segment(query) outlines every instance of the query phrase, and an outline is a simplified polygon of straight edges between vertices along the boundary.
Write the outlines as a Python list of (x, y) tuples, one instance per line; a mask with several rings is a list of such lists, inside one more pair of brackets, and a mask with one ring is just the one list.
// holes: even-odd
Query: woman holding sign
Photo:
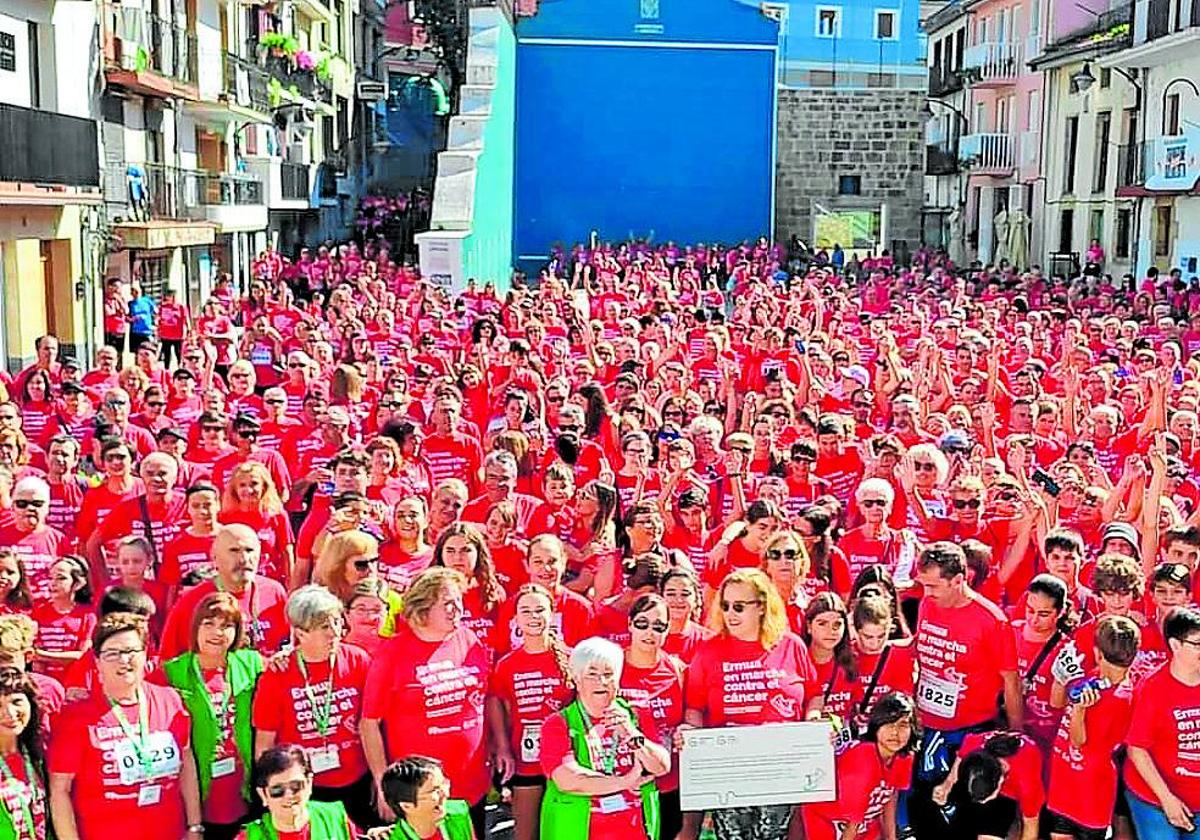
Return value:
[(182, 700), (174, 689), (145, 683), (148, 630), (144, 617), (115, 612), (100, 620), (93, 641), (99, 676), (98, 690), (67, 708), (55, 722), (50, 754), (51, 816), (58, 840), (150, 840), (203, 839), (201, 803), (196, 768), (190, 745), (190, 721)]
[(205, 829), (205, 840), (227, 840), (234, 837), (248, 812), (253, 741), (251, 729), (251, 713), (254, 691), (264, 666), (258, 651), (242, 648), (243, 634), (242, 614), (236, 598), (225, 592), (214, 592), (205, 597), (197, 607), (193, 621), (190, 651), (166, 662), (162, 668), (167, 682), (178, 691), (191, 716), (192, 732), (192, 752), (196, 760)]
[(655, 778), (670, 771), (670, 752), (652, 738), (656, 727), (647, 709), (636, 709), (617, 695), (625, 660), (620, 648), (607, 639), (589, 638), (580, 643), (570, 655), (570, 671), (577, 690), (577, 700), (546, 720), (541, 730), (541, 767), (548, 780), (542, 807), (541, 840), (659, 840), (659, 802)]
[(535, 840), (538, 835), (538, 821), (545, 784), (540, 765), (540, 732), (543, 721), (572, 700), (573, 688), (567, 668), (568, 651), (552, 628), (553, 598), (548, 590), (537, 584), (524, 584), (515, 593), (515, 618), (523, 646), (501, 658), (496, 666), (487, 703), (487, 716), (500, 779), (511, 787), (515, 835), (518, 840)]
[[(726, 576), (717, 591), (710, 623), (717, 634), (701, 643), (687, 673), (685, 724), (695, 727), (718, 727), (801, 721), (822, 711), (822, 686), (804, 641), (788, 631), (788, 619), (782, 599), (766, 574), (758, 569), (739, 569)], [(770, 840), (787, 836), (793, 810), (791, 804), (721, 809), (712, 812), (719, 839)]]

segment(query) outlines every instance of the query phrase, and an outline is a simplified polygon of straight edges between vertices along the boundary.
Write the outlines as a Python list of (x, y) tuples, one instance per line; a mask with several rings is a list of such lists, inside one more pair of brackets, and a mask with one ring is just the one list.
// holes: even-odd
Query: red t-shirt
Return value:
[(9, 548), (21, 559), (29, 589), (35, 604), (48, 600), (50, 596), (50, 569), (59, 558), (69, 553), (71, 547), (68, 540), (60, 531), (47, 526), (35, 532), (22, 532), (14, 524), (0, 530), (0, 545)]
[(508, 712), (510, 745), (516, 762), (516, 774), (521, 775), (535, 775), (541, 773), (540, 762), (541, 726), (547, 717), (564, 707), (573, 698), (573, 690), (566, 686), (554, 654), (550, 651), (531, 653), (521, 648), (502, 657), (497, 664), (491, 682), (491, 693), (506, 704)]
[(483, 453), (478, 441), (464, 434), (454, 432), (445, 435), (435, 434), (426, 438), (422, 450), (429, 467), (435, 487), (443, 481), (450, 478), (457, 478), (466, 482), (469, 495), (474, 495), (478, 490), (478, 475), (482, 465)]
[(920, 674), (917, 686), (917, 701), (923, 724), (942, 731), (965, 728), (988, 722), (996, 717), (998, 697), (1003, 688), (1003, 673), (1018, 671), (1014, 640), (1008, 620), (996, 605), (972, 592), (970, 602), (962, 607), (948, 609), (940, 607), (928, 598), (922, 599), (915, 641)]
[(1085, 827), (1102, 830), (1111, 824), (1117, 793), (1118, 771), (1113, 752), (1124, 740), (1132, 719), (1133, 685), (1127, 680), (1122, 684), (1103, 691), (1097, 704), (1083, 711), (1086, 739), (1082, 746), (1075, 746), (1070, 739), (1070, 714), (1064, 714), (1054, 740), (1050, 760), (1047, 794), (1047, 808)]
[(72, 545), (76, 545), (77, 535), (77, 524), (87, 486), (87, 481), (80, 476), (66, 476), (63, 482), (48, 482), (50, 487), (50, 499), (46, 521), (46, 524), (61, 531)]
[[(290, 657), (287, 669), (283, 671), (268, 669), (260, 677), (254, 697), (253, 725), (256, 730), (275, 732), (277, 743), (298, 744), (317, 753), (314, 784), (324, 787), (342, 787), (358, 781), (368, 770), (358, 730), (363, 693), (371, 658), (360, 648), (342, 643), (335, 654), (332, 676), (329, 661), (305, 664), (307, 680), (299, 665), (298, 654)], [(325, 722), (324, 729), (319, 725), (323, 718)]]
[(680, 633), (669, 633), (663, 644), (663, 650), (679, 659), (687, 665), (691, 662), (700, 644), (705, 640), (714, 637), (714, 631), (700, 624), (689, 620)]
[(706, 726), (745, 725), (804, 720), (807, 701), (821, 691), (815, 667), (801, 639), (788, 632), (768, 651), (759, 643), (718, 635), (702, 642), (688, 668), (686, 694), (686, 708), (702, 711)]
[(176, 586), (180, 584), (183, 578), (196, 571), (211, 568), (211, 550), (216, 534), (200, 536), (194, 535), (184, 528), (179, 535), (166, 546), (158, 576), (160, 581), (167, 585)]
[[(604, 797), (590, 796), (591, 810), (587, 836), (615, 840), (645, 840), (646, 836), (641, 799), (638, 790), (627, 790)], [(615, 736), (601, 720), (588, 728), (585, 739), (588, 749), (589, 763), (594, 771), (616, 776), (626, 774), (633, 768), (635, 759), (627, 744), (618, 744)], [(563, 714), (554, 714), (544, 722), (541, 732), (541, 771), (548, 777), (567, 761), (575, 759), (575, 747)], [(648, 710), (636, 709), (638, 729), (648, 738), (657, 730)], [(611, 768), (605, 766), (604, 757), (613, 755)]]
[(652, 668), (639, 668), (626, 661), (623, 667), (620, 682), (620, 695), (639, 711), (643, 710), (648, 713), (654, 724), (653, 729), (643, 730), (646, 737), (656, 742), (672, 753), (672, 767), (668, 774), (658, 779), (657, 786), (660, 791), (672, 791), (678, 788), (679, 783), (677, 755), (673, 746), (675, 729), (683, 722), (684, 708), (684, 679), (686, 665), (669, 655), (660, 655), (657, 663)]
[[(269, 656), (280, 648), (288, 637), (289, 630), (285, 614), (286, 592), (280, 583), (257, 574), (252, 582), (237, 596), (242, 613), (246, 637), (259, 652)], [(204, 597), (218, 590), (215, 580), (206, 580), (181, 595), (167, 615), (162, 637), (160, 653), (165, 661), (190, 649), (193, 616), (196, 608)]]
[(913, 757), (909, 755), (896, 755), (889, 764), (884, 762), (875, 743), (865, 742), (853, 745), (836, 758), (837, 796), (834, 801), (804, 805), (801, 810), (807, 840), (841, 840), (843, 825), (856, 822), (859, 826), (858, 840), (878, 840), (882, 833), (880, 821), (884, 809), (896, 791), (908, 789), (913, 774)]
[(1047, 755), (1053, 742), (1064, 710), (1053, 708), (1049, 703), (1054, 680), (1051, 674), (1051, 667), (1060, 649), (1066, 642), (1066, 637), (1061, 637), (1042, 660), (1036, 672), (1030, 676), (1030, 669), (1049, 641), (1028, 641), (1023, 638), (1024, 620), (1012, 622), (1012, 630), (1017, 651), (1018, 669), (1024, 684), (1024, 729), (1039, 745)]
[[(72, 803), (81, 840), (105, 840), (116, 837), (133, 840), (184, 836), (186, 823), (180, 778), (183, 751), (190, 748), (191, 721), (178, 694), (173, 689), (146, 683), (141, 689), (147, 706), (147, 729), (142, 739), (152, 759), (149, 782), (135, 746), (117, 719), (114, 708), (100, 691), (66, 708), (56, 722), (48, 755), (49, 772), (73, 775)], [(131, 733), (140, 729), (138, 706), (122, 706), (122, 713)]]
[[(1136, 687), (1133, 695), (1132, 718), (1125, 741), (1128, 746), (1141, 748), (1147, 751), (1167, 786), (1193, 813), (1200, 809), (1200, 732), (1194, 728), (1194, 721), (1200, 717), (1200, 686), (1186, 686), (1172, 674), (1169, 665), (1161, 668)], [(1124, 778), (1130, 792), (1157, 806), (1158, 800), (1133, 763), (1126, 760)]]
[[(0, 759), (5, 762), (8, 771), (0, 780), (0, 801), (10, 818), (13, 834), (8, 835), (18, 839), (27, 837), (40, 838), (46, 837), (47, 813), (48, 797), (36, 794), (44, 785), (35, 778), (31, 779), (26, 768), (26, 763), (20, 751), (15, 751)], [(25, 807), (27, 806), (34, 825), (27, 825)]]
[[(892, 691), (902, 692), (912, 697), (915, 692), (915, 652), (911, 639), (907, 640), (892, 640), (887, 643), (884, 653), (876, 654), (869, 654), (856, 650), (859, 682), (861, 689), (858, 701), (860, 705), (865, 697), (867, 714), (881, 697)], [(865, 695), (874, 678), (875, 686), (869, 698)], [(880, 661), (885, 652), (886, 657), (880, 670)], [(877, 668), (880, 674), (875, 678)]]
[[(1021, 744), (1016, 753), (1002, 760), (1008, 769), (997, 795), (1016, 800), (1022, 817), (1033, 818), (1040, 814), (1046, 798), (1042, 769), (1042, 751), (1033, 739), (1020, 734)], [(996, 733), (969, 733), (965, 738), (958, 753), (959, 757), (964, 757), (977, 750), (983, 748), (989, 738)]]
[[(96, 612), (88, 605), (76, 604), (68, 613), (62, 613), (47, 600), (36, 606), (30, 615), (38, 627), (34, 645), (37, 649), (51, 652), (80, 651), (86, 650), (90, 643), (97, 621)], [(37, 672), (62, 680), (69, 666), (69, 662), (44, 660), (38, 657), (33, 664)]]
[(729, 546), (725, 560), (720, 565), (710, 565), (706, 570), (702, 579), (705, 584), (714, 589), (718, 589), (725, 578), (736, 569), (747, 568), (758, 568), (762, 562), (761, 556), (745, 547), (742, 539), (736, 539)]
[(280, 511), (270, 515), (266, 515), (258, 511), (230, 511), (220, 513), (221, 525), (243, 524), (255, 531), (260, 540), (261, 548), (259, 574), (280, 582), (286, 584), (288, 572), (287, 565), (287, 551), (293, 544), (292, 529), (287, 515)]
[[(180, 533), (188, 524), (185, 493), (174, 491), (161, 503), (139, 495), (125, 500), (116, 505), (105, 519), (99, 522), (97, 533), (104, 544), (128, 536), (139, 536), (153, 539), (157, 559), (160, 564), (165, 554), (166, 545), (176, 539)], [(148, 518), (151, 534), (147, 534), (146, 522)], [(145, 516), (141, 505), (145, 498)]]
[[(562, 588), (555, 596), (554, 612), (551, 618), (552, 626), (568, 647), (572, 647), (590, 635), (594, 616), (591, 603), (573, 591)], [(491, 645), (498, 655), (520, 648), (522, 644), (522, 635), (515, 622), (516, 595), (509, 597), (501, 607), (498, 620), (492, 634)]]
[(475, 804), (485, 796), (491, 784), (485, 732), (484, 699), (489, 688), (490, 652), (469, 629), (461, 628), (440, 642), (427, 642), (417, 637), (406, 625), (382, 646), (368, 673), (363, 703), (363, 718), (381, 721), (389, 760), (416, 753), (442, 760), (447, 777), (455, 781), (457, 795)]

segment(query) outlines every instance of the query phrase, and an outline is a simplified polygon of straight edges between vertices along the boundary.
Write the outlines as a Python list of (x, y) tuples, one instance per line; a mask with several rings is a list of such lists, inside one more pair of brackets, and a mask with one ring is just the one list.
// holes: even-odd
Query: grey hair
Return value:
[(592, 665), (599, 664), (611, 666), (615, 680), (619, 681), (624, 661), (624, 655), (621, 647), (609, 640), (601, 637), (592, 637), (584, 640), (574, 647), (570, 655), (568, 665), (572, 677), (577, 683)]
[(26, 476), (17, 481), (12, 491), (13, 496), (28, 494), (43, 500), (50, 500), (50, 486), (45, 480), (37, 476)]
[(858, 486), (855, 492), (855, 499), (860, 502), (864, 495), (871, 492), (877, 493), (885, 498), (888, 508), (892, 506), (895, 496), (895, 492), (892, 486), (887, 480), (880, 478), (868, 478), (861, 482)]
[(344, 606), (341, 600), (323, 585), (310, 584), (297, 589), (288, 599), (286, 606), (286, 615), (289, 623), (294, 629), (310, 630), (320, 626), (329, 619), (343, 614)]
[(506, 450), (493, 450), (486, 455), (483, 464), (485, 470), (488, 466), (499, 465), (510, 471), (516, 473), (519, 469), (515, 456), (510, 452)]

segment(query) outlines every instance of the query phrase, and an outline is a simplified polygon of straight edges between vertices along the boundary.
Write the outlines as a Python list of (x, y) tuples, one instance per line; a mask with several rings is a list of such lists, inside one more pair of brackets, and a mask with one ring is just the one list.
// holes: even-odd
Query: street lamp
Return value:
[(1074, 91), (1082, 93), (1087, 91), (1092, 87), (1096, 80), (1090, 69), (1090, 62), (1085, 62), (1082, 69), (1070, 75), (1070, 81)]

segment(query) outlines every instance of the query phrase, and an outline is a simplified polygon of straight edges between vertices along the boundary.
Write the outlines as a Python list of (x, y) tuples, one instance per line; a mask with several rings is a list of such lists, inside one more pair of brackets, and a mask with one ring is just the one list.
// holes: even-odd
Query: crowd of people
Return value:
[[(896, 840), (902, 838), (1200, 838), (1200, 486), (1200, 286), (1177, 275), (1059, 278), (1002, 266), (959, 269), (929, 250), (898, 266), (888, 255), (797, 261), (765, 240), (729, 248), (632, 243), (556, 250), (536, 283), (439, 289), (374, 242), (259, 255), (243, 295), (225, 274), (197, 313), (166, 288), (158, 300), (116, 279), (106, 284), (104, 344), (89, 361), (66, 357), (52, 334), (38, 339), (35, 362), (2, 383), (0, 406), (0, 838), (73, 840), (431, 838), (485, 838), (488, 802), (508, 803), (517, 840), (697, 840)], [(831, 802), (682, 811), (678, 762), (687, 729), (829, 720), (835, 741), (837, 798)]]

